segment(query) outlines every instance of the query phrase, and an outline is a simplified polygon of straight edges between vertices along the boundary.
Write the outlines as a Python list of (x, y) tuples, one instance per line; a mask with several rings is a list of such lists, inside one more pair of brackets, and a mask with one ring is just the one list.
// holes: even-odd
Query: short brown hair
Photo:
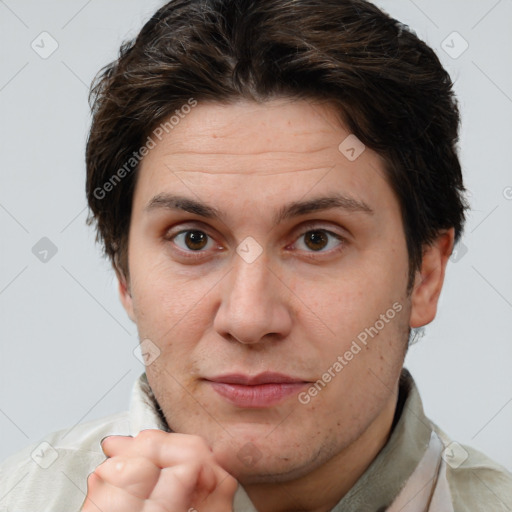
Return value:
[(379, 153), (385, 159), (387, 176), (400, 204), (409, 256), (410, 283), (421, 263), (423, 246), (432, 242), (441, 229), (455, 227), (456, 242), (462, 233), (466, 207), (461, 170), (456, 148), (458, 136), (459, 114), (450, 79), (433, 50), (407, 28), (365, 0), (173, 0), (159, 9), (145, 25), (135, 39), (121, 45), (119, 58), (100, 70), (93, 83), (90, 96), (93, 118), (86, 150), (87, 183), (86, 190), (90, 211), (87, 223), (96, 222), (97, 237), (117, 271), (129, 277), (127, 246), (133, 194), (140, 158), (133, 158), (153, 129), (190, 100), (228, 102), (243, 98), (261, 102), (280, 96), (330, 101), (337, 108), (341, 120), (367, 146)]

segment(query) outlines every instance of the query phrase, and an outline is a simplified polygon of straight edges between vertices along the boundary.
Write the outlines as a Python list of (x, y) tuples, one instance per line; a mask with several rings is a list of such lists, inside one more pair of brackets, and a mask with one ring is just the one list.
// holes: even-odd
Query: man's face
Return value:
[[(135, 191), (129, 237), (129, 289), (122, 301), (138, 327), (140, 338), (159, 350), (159, 355), (146, 369), (148, 380), (172, 430), (204, 437), (225, 467), (243, 483), (305, 475), (354, 444), (394, 412), (397, 382), (406, 348), (411, 306), (407, 296), (408, 254), (398, 201), (384, 176), (382, 159), (367, 147), (358, 157), (360, 149), (351, 138), (339, 147), (349, 135), (330, 106), (284, 99), (260, 104), (245, 102), (228, 105), (199, 103), (144, 157)], [(258, 375), (264, 372), (277, 372), (301, 381), (294, 385), (267, 385), (252, 389), (208, 381), (227, 374)], [(219, 218), (172, 207), (171, 195), (202, 203), (218, 212)], [(314, 211), (288, 207), (300, 201), (321, 206), (323, 197), (343, 198), (337, 206)]]

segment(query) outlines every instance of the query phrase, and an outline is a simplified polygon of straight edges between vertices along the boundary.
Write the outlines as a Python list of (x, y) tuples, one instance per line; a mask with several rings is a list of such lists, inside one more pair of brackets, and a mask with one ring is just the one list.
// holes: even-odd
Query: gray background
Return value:
[[(1, 113), (0, 264), (0, 460), (47, 433), (126, 409), (133, 381), (145, 369), (132, 352), (137, 345), (136, 329), (124, 313), (117, 297), (114, 275), (94, 241), (94, 232), (85, 226), (84, 147), (90, 120), (87, 101), (88, 86), (97, 70), (116, 56), (120, 43), (135, 34), (161, 2), (136, 0), (80, 0), (56, 1), (0, 0), (0, 109)], [(449, 267), (437, 318), (426, 330), (426, 336), (411, 348), (406, 364), (417, 380), (427, 414), (458, 442), (471, 444), (512, 470), (512, 266), (512, 71), (512, 0), (405, 0), (398, 2), (383, 0), (376, 3), (418, 32), (436, 51), (454, 79), (462, 110), (461, 157), (472, 207), (463, 243)], [(57, 247), (56, 255), (49, 252), (44, 263), (31, 250), (45, 236)], [(39, 35), (46, 30), (58, 44), (56, 52), (44, 59), (31, 47), (32, 41), (39, 52), (51, 50), (52, 39)]]

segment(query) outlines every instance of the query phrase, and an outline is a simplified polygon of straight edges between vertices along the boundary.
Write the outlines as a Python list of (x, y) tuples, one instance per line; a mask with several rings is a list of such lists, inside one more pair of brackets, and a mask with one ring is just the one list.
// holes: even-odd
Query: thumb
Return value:
[(190, 511), (193, 512), (232, 512), (234, 497), (239, 485), (238, 481), (231, 475), (223, 471), (223, 475), (217, 478), (217, 484), (215, 489), (202, 502), (198, 503), (197, 511)]

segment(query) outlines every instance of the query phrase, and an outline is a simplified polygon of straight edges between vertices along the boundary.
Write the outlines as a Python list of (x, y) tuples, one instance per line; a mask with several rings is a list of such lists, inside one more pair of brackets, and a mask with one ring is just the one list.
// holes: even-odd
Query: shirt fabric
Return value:
[[(452, 441), (433, 423), (425, 416), (419, 394), (411, 375), (405, 368), (401, 375), (399, 396), (393, 429), (388, 441), (358, 481), (330, 512), (512, 512), (512, 474), (476, 450)], [(144, 373), (137, 380), (133, 388), (129, 411), (112, 415), (49, 434), (39, 442), (29, 446), (5, 460), (0, 467), (0, 512), (78, 512), (84, 501), (87, 489), (87, 476), (106, 459), (99, 442), (107, 435), (136, 435), (145, 429), (169, 430)], [(235, 495), (233, 512), (257, 512), (244, 489), (240, 484)]]

